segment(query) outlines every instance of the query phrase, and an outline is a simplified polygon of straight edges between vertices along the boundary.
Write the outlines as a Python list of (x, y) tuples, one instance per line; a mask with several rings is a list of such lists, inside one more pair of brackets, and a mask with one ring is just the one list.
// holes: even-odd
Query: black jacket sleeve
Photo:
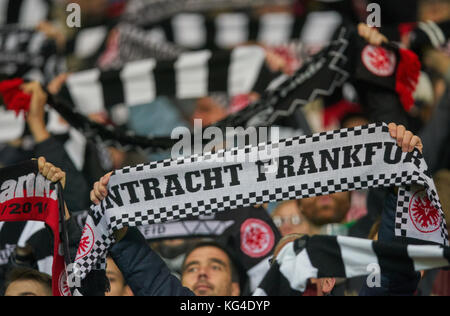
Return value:
[(436, 173), (441, 168), (445, 168), (445, 162), (442, 161), (442, 157), (446, 157), (445, 152), (449, 152), (448, 146), (450, 138), (450, 89), (449, 87), (437, 106), (430, 121), (427, 124), (420, 134), (424, 147), (423, 154), (426, 161), (432, 174)]
[[(385, 269), (385, 270), (381, 272), (381, 282), (380, 287), (369, 288), (365, 282), (360, 292), (360, 296), (413, 296), (417, 289), (420, 281), (420, 274), (415, 272), (413, 273), (399, 273)], [(393, 243), (398, 242), (404, 242), (395, 236), (395, 221), (397, 201), (397, 197), (395, 193), (390, 190), (385, 199), (383, 209), (382, 217), (378, 236), (378, 240), (384, 242), (389, 242)]]
[(43, 142), (37, 144), (34, 151), (37, 158), (41, 156), (45, 157), (47, 161), (62, 169), (66, 174), (66, 186), (64, 192), (64, 198), (70, 211), (79, 211), (88, 209), (90, 204), (89, 197), (90, 188), (82, 173), (78, 171), (65, 150), (63, 146), (59, 141), (52, 137)]
[(130, 228), (125, 238), (115, 245), (110, 251), (110, 255), (123, 274), (126, 281), (136, 296), (193, 296), (194, 294), (188, 289), (182, 286), (180, 281), (176, 277), (172, 275), (168, 268), (161, 258), (148, 246), (145, 239), (138, 230), (134, 228)]

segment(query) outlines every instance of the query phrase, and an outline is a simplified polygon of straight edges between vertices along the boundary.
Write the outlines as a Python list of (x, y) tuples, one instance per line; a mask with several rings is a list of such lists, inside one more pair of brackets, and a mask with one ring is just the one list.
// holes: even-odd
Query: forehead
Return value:
[(298, 204), (297, 206), (297, 201), (293, 200), (285, 202), (284, 202), (277, 207), (273, 214), (273, 216), (285, 216), (298, 215), (299, 213)]
[(106, 272), (108, 273), (112, 273), (121, 274), (120, 270), (115, 263), (109, 256), (107, 259), (107, 265)]
[(195, 261), (202, 262), (207, 262), (215, 259), (218, 260), (222, 261), (228, 265), (229, 265), (229, 258), (227, 254), (222, 250), (216, 247), (210, 246), (204, 246), (206, 247), (201, 247), (196, 249), (192, 252), (189, 255), (186, 259), (185, 263), (188, 264), (191, 262)]
[(12, 282), (8, 287), (6, 293), (7, 296), (15, 296), (22, 295), (25, 293), (32, 294), (38, 296), (46, 296), (46, 292), (44, 288), (39, 282), (32, 280), (19, 280)]

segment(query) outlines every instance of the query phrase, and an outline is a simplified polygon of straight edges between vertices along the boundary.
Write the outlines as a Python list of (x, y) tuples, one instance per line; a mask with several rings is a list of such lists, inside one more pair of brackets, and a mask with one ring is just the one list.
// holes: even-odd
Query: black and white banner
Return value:
[[(10, 259), (11, 254), (13, 253), (17, 246), (24, 247), (27, 245), (40, 245), (40, 247), (34, 247), (34, 250), (39, 252), (34, 254), (36, 259), (39, 270), (41, 272), (51, 275), (53, 255), (52, 250), (50, 246), (47, 247), (43, 240), (42, 236), (48, 233), (45, 228), (45, 224), (41, 222), (27, 221), (29, 222), (0, 222), (0, 271), (7, 268), (7, 265)], [(0, 279), (5, 277), (5, 275), (1, 275)]]
[[(170, 222), (139, 226), (138, 229), (147, 241), (156, 241), (170, 239), (189, 238), (206, 237), (204, 238), (221, 236), (224, 232), (237, 222), (231, 218), (226, 219), (220, 218), (216, 218), (215, 214), (210, 216), (200, 216), (197, 218), (186, 219), (181, 221)], [(86, 220), (89, 215), (89, 211), (83, 211), (75, 216), (77, 223), (82, 230), (86, 221)], [(1, 228), (1, 222), (0, 224), (0, 230)]]
[(410, 36), (410, 43), (411, 49), (420, 53), (423, 49), (429, 47), (433, 47), (436, 49), (442, 49), (448, 52), (449, 48), (450, 30), (450, 21), (448, 20), (440, 23), (436, 23), (432, 21), (420, 22), (415, 30), (413, 30)]
[[(347, 68), (348, 59), (349, 33), (343, 28), (338, 38), (320, 53), (312, 57), (293, 77), (280, 76), (277, 84), (266, 92), (262, 99), (239, 112), (231, 115), (214, 126), (222, 128), (237, 126), (271, 126), (277, 119), (286, 117), (292, 114), (299, 108), (320, 97), (331, 95), (349, 79), (351, 75)], [(105, 144), (113, 144), (122, 148), (136, 147), (142, 150), (167, 149), (174, 145), (174, 140), (166, 139), (150, 139), (122, 134), (105, 128), (86, 119), (81, 113), (86, 112), (94, 112), (105, 109), (105, 106), (120, 103), (129, 95), (129, 102), (133, 104), (145, 103), (154, 97), (155, 82), (159, 72), (155, 72), (155, 77), (138, 65), (147, 63), (151, 61), (139, 61), (128, 65), (136, 65), (136, 78), (124, 79), (123, 75), (125, 68), (120, 72), (103, 72), (111, 75), (99, 80), (92, 80), (100, 75), (100, 70), (80, 73), (73, 90), (67, 83), (65, 91), (60, 97), (69, 96), (78, 105), (77, 98), (81, 100), (80, 106), (73, 110), (57, 102), (51, 105), (73, 126), (81, 131), (88, 137)], [(230, 74), (226, 67), (219, 67), (213, 76), (199, 81), (209, 82), (202, 85), (209, 85), (208, 90), (229, 90), (226, 79)], [(254, 87), (263, 87), (273, 75), (267, 72), (264, 67), (262, 75)], [(168, 85), (164, 89), (168, 94), (175, 94), (177, 89)], [(176, 83), (172, 75), (165, 83)], [(252, 47), (250, 49), (259, 52), (260, 48)], [(89, 109), (88, 104), (97, 104)], [(164, 93), (161, 87), (158, 93)], [(106, 78), (116, 78), (113, 80), (106, 80)], [(125, 83), (129, 82), (128, 89)], [(129, 91), (128, 95), (123, 93)]]
[(179, 13), (186, 12), (202, 12), (216, 10), (232, 10), (254, 8), (270, 5), (290, 5), (295, 2), (291, 0), (207, 0), (132, 0), (128, 5), (122, 19), (127, 22), (142, 26), (148, 26), (158, 23)]
[(31, 29), (21, 28), (14, 26), (5, 26), (0, 28), (0, 75), (3, 77), (23, 77), (27, 79), (45, 82), (54, 77), (61, 66), (61, 61), (57, 55), (55, 42), (46, 38), (44, 34)]
[(289, 12), (277, 13), (268, 13), (258, 16), (243, 12), (224, 13), (212, 16), (199, 13), (180, 13), (162, 22), (151, 30), (155, 32), (159, 32), (165, 40), (187, 49), (226, 49), (249, 42), (257, 42), (264, 45), (274, 46), (285, 45), (293, 41), (300, 41), (306, 46), (316, 49), (321, 46), (325, 46), (331, 41), (333, 34), (343, 21), (341, 17), (337, 12), (327, 11), (313, 13), (306, 18), (300, 18)]
[(0, 25), (13, 24), (17, 24), (23, 27), (36, 27), (38, 23), (47, 19), (49, 12), (50, 7), (49, 0), (0, 0)]
[(253, 296), (298, 296), (304, 294), (310, 278), (349, 278), (371, 274), (374, 270), (379, 273), (392, 272), (403, 275), (407, 275), (424, 270), (450, 267), (450, 247), (424, 245), (426, 246), (408, 245), (397, 243), (376, 242), (369, 240), (356, 238), (329, 236), (316, 236), (310, 237), (306, 236), (283, 247), (272, 266), (255, 292)]
[(278, 119), (287, 117), (291, 115), (299, 108), (321, 97), (330, 96), (348, 80), (352, 78), (351, 65), (354, 61), (348, 60), (351, 53), (350, 44), (351, 34), (348, 29), (342, 28), (337, 37), (333, 42), (319, 53), (312, 57), (291, 77), (284, 75), (280, 76), (271, 83), (267, 88), (266, 93), (259, 102), (256, 102), (239, 112), (229, 116), (215, 125), (219, 127), (228, 126), (270, 126)]
[[(111, 233), (126, 226), (139, 226), (179, 220), (191, 216), (205, 215), (268, 202), (303, 198), (339, 192), (381, 187), (419, 185), (425, 188), (427, 195), (421, 197), (439, 213), (439, 229), (426, 232), (412, 229), (410, 217), (403, 224), (407, 238), (448, 245), (448, 234), (442, 209), (432, 180), (427, 174), (427, 166), (419, 152), (403, 153), (390, 136), (387, 125), (382, 123), (300, 137), (241, 149), (221, 150), (214, 154), (198, 155), (125, 168), (114, 173), (110, 180), (108, 197), (98, 206), (93, 207), (86, 223), (76, 262), (82, 279), (92, 269), (104, 268), (106, 252), (114, 241)], [(399, 197), (398, 212), (403, 212), (405, 199)]]
[(196, 220), (187, 220), (175, 222), (147, 225), (139, 227), (140, 231), (147, 240), (173, 239), (182, 238), (207, 237), (215, 237), (220, 236), (230, 227), (234, 224), (234, 220), (225, 221), (213, 219), (207, 219), (204, 217)]
[(95, 58), (99, 55), (104, 48), (111, 27), (104, 25), (97, 25), (83, 28), (78, 31), (72, 39), (70, 39), (66, 45), (65, 55), (73, 55), (78, 58), (83, 59)]
[(255, 90), (255, 86), (265, 88), (276, 75), (267, 70), (265, 60), (266, 56), (263, 48), (255, 46), (238, 47), (231, 51), (223, 51), (217, 52), (205, 51), (184, 53), (174, 61), (163, 61), (157, 62), (153, 59), (142, 60), (128, 63), (120, 70), (104, 71), (93, 69), (75, 73), (69, 77), (63, 90), (68, 90), (70, 98), (82, 114), (101, 112), (121, 103), (130, 106), (146, 104), (151, 102), (158, 96), (171, 96), (181, 99), (198, 98), (207, 96), (213, 92), (225, 92), (232, 96), (248, 93)]
[(163, 60), (168, 61), (177, 59), (186, 50), (172, 43), (166, 41), (157, 30), (153, 31), (148, 31), (129, 23), (121, 23), (109, 34), (108, 44), (105, 50), (99, 58), (97, 64), (102, 70), (117, 69), (124, 67), (126, 63), (150, 58), (159, 61)]

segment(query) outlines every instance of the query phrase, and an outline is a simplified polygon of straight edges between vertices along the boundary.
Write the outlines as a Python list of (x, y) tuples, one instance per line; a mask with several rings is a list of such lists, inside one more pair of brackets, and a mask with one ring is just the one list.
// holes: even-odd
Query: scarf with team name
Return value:
[(54, 237), (54, 251), (52, 273), (52, 287), (54, 296), (69, 296), (71, 293), (67, 282), (66, 267), (66, 263), (70, 262), (68, 257), (68, 242), (67, 231), (64, 224), (64, 211), (60, 185), (56, 185), (45, 179), (38, 171), (37, 161), (29, 161), (16, 166), (8, 167), (0, 170), (0, 222), (16, 222), (35, 221), (44, 222), (48, 225), (52, 232)]
[(113, 172), (108, 187), (108, 195), (99, 206), (93, 206), (84, 228), (75, 264), (76, 276), (83, 279), (91, 269), (104, 269), (107, 252), (114, 242), (113, 232), (122, 228), (175, 221), (191, 216), (208, 215), (247, 206), (269, 202), (296, 199), (370, 188), (399, 186), (396, 222), (396, 237), (447, 245), (448, 241), (447, 230), (442, 208), (433, 181), (428, 172), (426, 163), (418, 150), (404, 154), (390, 135), (386, 123), (375, 124), (305, 136), (242, 148), (224, 149), (217, 152), (129, 167)]

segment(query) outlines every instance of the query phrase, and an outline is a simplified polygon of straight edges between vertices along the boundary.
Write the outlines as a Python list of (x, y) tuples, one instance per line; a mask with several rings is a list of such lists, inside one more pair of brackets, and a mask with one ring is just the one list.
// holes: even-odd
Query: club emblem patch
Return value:
[(60, 274), (58, 282), (59, 286), (59, 290), (62, 296), (71, 296), (70, 288), (69, 288), (67, 280), (65, 271), (61, 271), (63, 272)]
[(247, 255), (253, 258), (259, 258), (267, 255), (272, 249), (274, 245), (275, 237), (273, 232), (271, 228), (268, 224), (263, 221), (256, 219), (249, 219), (241, 225), (241, 250)]
[(410, 218), (414, 225), (417, 230), (423, 233), (431, 233), (436, 231), (440, 228), (441, 220), (441, 216), (439, 210), (436, 209), (428, 198), (424, 189), (418, 191), (413, 195), (409, 205), (409, 214)]
[(87, 223), (84, 228), (82, 233), (82, 237), (79, 244), (76, 260), (82, 259), (84, 257), (88, 254), (89, 254), (93, 247), (95, 238), (94, 239), (94, 234), (92, 229)]
[(378, 76), (383, 77), (387, 77), (392, 76), (395, 70), (396, 64), (396, 56), (394, 52), (389, 51), (382, 47), (376, 47), (371, 45), (367, 45), (362, 52), (362, 60), (365, 66), (369, 71)]

